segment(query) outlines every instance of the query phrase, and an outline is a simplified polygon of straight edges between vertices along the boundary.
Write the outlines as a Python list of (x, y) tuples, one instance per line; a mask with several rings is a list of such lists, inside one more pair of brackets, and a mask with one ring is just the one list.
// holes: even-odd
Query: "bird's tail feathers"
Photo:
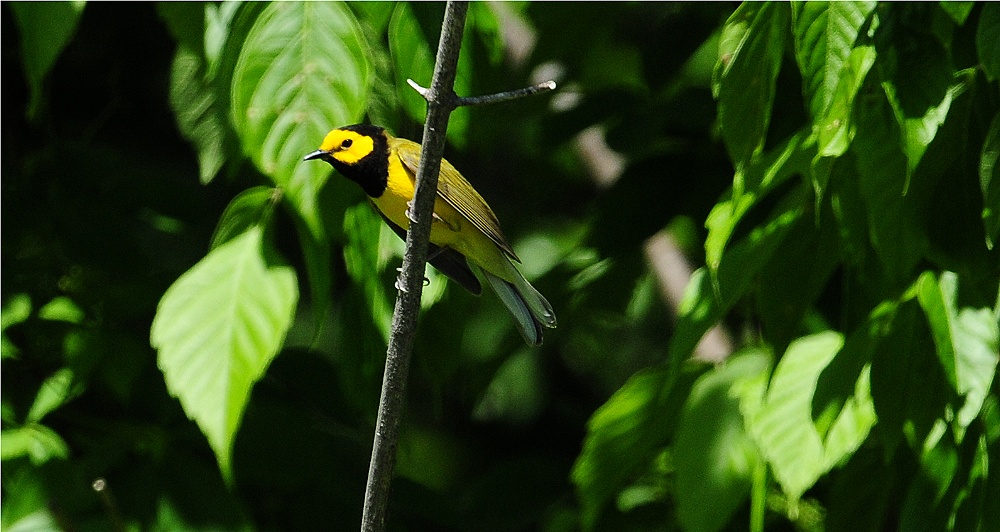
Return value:
[(520, 277), (521, 282), (516, 285), (498, 277), (482, 269), (484, 276), (490, 284), (495, 292), (513, 317), (519, 331), (529, 345), (536, 346), (542, 344), (543, 334), (543, 327), (555, 328), (556, 324), (554, 311), (548, 301), (526, 280)]

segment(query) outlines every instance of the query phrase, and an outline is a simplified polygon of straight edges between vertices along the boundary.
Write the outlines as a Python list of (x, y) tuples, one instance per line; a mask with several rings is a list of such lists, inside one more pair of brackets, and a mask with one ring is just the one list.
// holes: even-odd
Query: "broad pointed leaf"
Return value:
[(214, 88), (204, 77), (204, 62), (200, 54), (186, 47), (182, 46), (177, 49), (171, 69), (170, 94), (170, 103), (181, 132), (193, 145), (197, 153), (199, 166), (199, 176), (202, 183), (207, 184), (216, 176), (226, 160), (226, 148), (225, 141), (227, 122), (225, 114), (218, 102)]
[(763, 406), (757, 414), (748, 418), (750, 431), (774, 472), (785, 493), (793, 500), (797, 500), (822, 475), (857, 448), (866, 437), (875, 420), (874, 412), (869, 393), (868, 372), (864, 371), (857, 385), (857, 393), (845, 406), (827, 437), (828, 446), (823, 440), (812, 419), (812, 401), (819, 376), (843, 345), (843, 337), (838, 333), (828, 331), (799, 339), (791, 343), (776, 368), (771, 380)]
[(911, 177), (947, 116), (952, 104), (974, 81), (973, 70), (964, 70), (955, 74), (953, 82), (942, 95), (939, 101), (925, 103), (920, 109), (919, 113), (914, 111), (914, 105), (906, 102), (915, 98), (907, 93), (919, 92), (923, 87), (884, 82), (883, 87), (891, 107), (901, 128), (901, 137), (903, 149), (907, 159), (907, 188)]
[(281, 197), (280, 189), (262, 186), (257, 186), (243, 191), (230, 201), (218, 223), (212, 238), (211, 249), (214, 249), (242, 234), (254, 226), (267, 224), (274, 207)]
[(775, 94), (775, 84), (783, 57), (788, 25), (789, 9), (787, 4), (772, 2), (743, 2), (725, 24), (720, 42), (719, 59), (713, 78), (713, 90), (718, 100), (718, 121), (725, 144), (739, 174), (763, 148), (770, 120)]
[[(810, 113), (817, 124), (822, 123), (840, 90), (851, 92), (849, 87), (841, 88), (844, 73), (851, 71), (850, 59), (860, 30), (876, 5), (875, 1), (849, 2), (808, 1), (792, 3), (792, 26), (795, 39), (795, 55), (802, 73), (805, 96)], [(854, 93), (861, 81), (856, 81), (853, 88)], [(848, 95), (848, 100), (853, 99), (853, 95)], [(863, 64), (871, 62), (858, 61)]]
[(571, 475), (581, 501), (583, 529), (588, 530), (594, 527), (605, 505), (638, 474), (644, 471), (666, 443), (674, 429), (683, 402), (697, 376), (697, 372), (684, 372), (672, 379), (666, 370), (658, 368), (636, 374), (603, 405), (597, 410), (588, 422), (588, 432), (581, 452), (573, 468)]
[(731, 515), (749, 494), (752, 474), (761, 458), (752, 440), (745, 431), (742, 412), (756, 410), (762, 401), (771, 364), (770, 354), (755, 348), (731, 357), (723, 366), (701, 376), (695, 384), (686, 402), (678, 427), (674, 453), (677, 470), (677, 493), (678, 517), (686, 530), (701, 531), (720, 530), (729, 520)]
[(750, 208), (764, 197), (773, 189), (797, 173), (803, 173), (807, 170), (809, 161), (815, 155), (815, 145), (805, 134), (800, 133), (789, 138), (786, 142), (772, 150), (746, 168), (738, 187), (735, 183), (729, 199), (719, 203), (712, 209), (705, 223), (708, 233), (705, 243), (706, 261), (710, 268), (717, 269), (729, 240), (737, 225)]
[(253, 21), (240, 50), (232, 75), (231, 90), (231, 109), (233, 122), (244, 149), (257, 166), (283, 190), (298, 215), (299, 236), (306, 262), (317, 323), (322, 323), (327, 309), (331, 282), (330, 259), (332, 255), (327, 229), (333, 222), (325, 219), (329, 212), (320, 201), (320, 190), (332, 172), (329, 166), (317, 161), (303, 162), (303, 155), (315, 150), (330, 129), (357, 122), (363, 115), (370, 84), (370, 71), (360, 30), (352, 12), (342, 3), (310, 2), (276, 2), (267, 5)]
[(158, 351), (158, 361), (170, 393), (178, 398), (187, 415), (196, 421), (215, 453), (224, 476), (231, 480), (231, 455), (233, 442), (253, 386), (279, 351), (292, 321), (298, 296), (296, 277), (292, 267), (272, 265), (266, 258), (262, 228), (257, 226), (216, 248), (175, 282), (161, 299), (151, 330), (151, 343)]
[(310, 231), (321, 242), (326, 232), (316, 200), (317, 193), (331, 173), (328, 166), (314, 162), (302, 162), (303, 156), (316, 149), (329, 129), (357, 122), (363, 114), (369, 86), (369, 70), (360, 31), (351, 11), (342, 3), (300, 2), (275, 2), (267, 6), (256, 19), (245, 40), (233, 72), (231, 91), (232, 118), (244, 150), (261, 170), (283, 188)]
[(85, 5), (83, 1), (66, 2), (10, 3), (19, 28), (22, 59), (30, 89), (30, 95), (27, 113), (30, 120), (36, 117), (41, 105), (43, 82), (58, 58), (75, 33), (76, 27)]
[(993, 381), (999, 357), (998, 352), (1000, 333), (991, 309), (958, 308), (956, 301), (958, 293), (958, 276), (951, 272), (942, 273), (939, 280), (929, 271), (918, 280), (918, 299), (928, 321), (940, 363), (950, 384), (959, 395), (965, 397), (964, 404), (957, 414), (957, 421), (963, 430), (977, 417)]

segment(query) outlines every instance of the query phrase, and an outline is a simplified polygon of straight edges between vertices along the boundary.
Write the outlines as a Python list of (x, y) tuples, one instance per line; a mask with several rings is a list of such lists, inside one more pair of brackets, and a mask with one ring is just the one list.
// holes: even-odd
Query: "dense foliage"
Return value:
[[(560, 322), (540, 349), (527, 349), (493, 295), (474, 298), (429, 269), (391, 505), (391, 526), (398, 529), (1000, 530), (1000, 355), (1000, 175), (1000, 5), (971, 3), (473, 3), (455, 87), (462, 96), (498, 92), (554, 77), (561, 89), (550, 95), (455, 112), (449, 126), (447, 156), (489, 200), (523, 261), (523, 271), (555, 307)], [(416, 141), (425, 107), (405, 79), (428, 84), (443, 11), (440, 3), (3, 3), (2, 195), (2, 524), (6, 530), (354, 529), (359, 522), (401, 244), (365, 203), (361, 190), (320, 164), (301, 161), (332, 127), (368, 120)], [(666, 279), (689, 273), (662, 263), (663, 246), (679, 248), (694, 271), (679, 302)], [(726, 358), (715, 364), (693, 355), (703, 334), (718, 323)]]

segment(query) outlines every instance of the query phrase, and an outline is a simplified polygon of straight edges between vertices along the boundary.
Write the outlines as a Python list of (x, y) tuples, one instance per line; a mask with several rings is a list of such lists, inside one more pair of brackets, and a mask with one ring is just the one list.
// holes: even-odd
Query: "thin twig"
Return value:
[[(484, 105), (503, 102), (551, 91), (555, 89), (556, 85), (555, 81), (550, 80), (542, 83), (519, 89), (504, 92), (481, 96), (467, 97), (456, 97), (454, 103), (455, 107)], [(430, 90), (421, 86), (411, 79), (407, 79), (407, 83), (419, 94), (427, 100)]]

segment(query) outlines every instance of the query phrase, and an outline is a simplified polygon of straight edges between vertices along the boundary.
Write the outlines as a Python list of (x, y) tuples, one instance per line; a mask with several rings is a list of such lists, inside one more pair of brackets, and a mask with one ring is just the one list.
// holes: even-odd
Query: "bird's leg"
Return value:
[[(394, 286), (398, 291), (406, 293), (407, 291), (402, 285), (400, 281), (400, 276), (396, 276), (398, 277), (394, 283)], [(427, 286), (430, 284), (430, 280), (425, 276), (422, 280), (423, 286)], [(395, 268), (400, 275), (403, 269), (402, 267)]]
[[(438, 222), (443, 223), (452, 231), (456, 233), (459, 229), (450, 224), (436, 213), (432, 212), (432, 222)], [(413, 204), (413, 200), (407, 201), (407, 208), (405, 212), (405, 216), (412, 222), (415, 222), (411, 212)]]

